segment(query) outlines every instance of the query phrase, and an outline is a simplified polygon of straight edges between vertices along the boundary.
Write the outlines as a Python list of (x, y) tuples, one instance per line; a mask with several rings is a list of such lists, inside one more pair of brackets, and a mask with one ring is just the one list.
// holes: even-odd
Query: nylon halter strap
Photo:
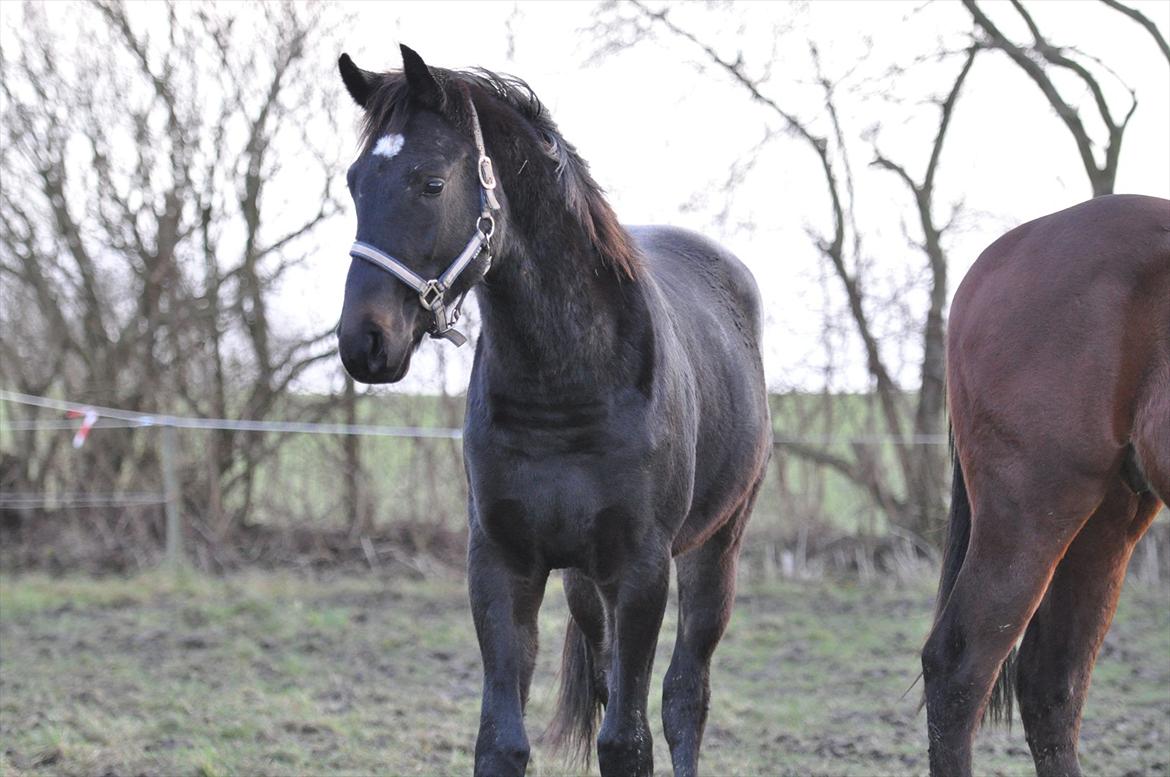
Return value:
[(369, 244), (357, 241), (351, 246), (350, 255), (370, 262), (390, 273), (417, 292), (421, 306), (431, 314), (433, 320), (428, 332), (432, 338), (448, 340), (461, 347), (467, 340), (465, 335), (454, 328), (459, 318), (466, 291), (449, 305), (446, 300), (446, 294), (469, 265), (482, 254), (486, 257), (486, 265), (481, 276), (490, 271), (492, 259), (490, 241), (495, 229), (494, 213), (501, 207), (494, 193), (497, 184), (491, 159), (487, 156), (477, 112), (468, 93), (467, 100), (478, 157), (476, 166), (480, 187), (481, 213), (477, 220), (474, 234), (460, 253), (439, 277), (429, 280), (423, 278), (398, 259)]

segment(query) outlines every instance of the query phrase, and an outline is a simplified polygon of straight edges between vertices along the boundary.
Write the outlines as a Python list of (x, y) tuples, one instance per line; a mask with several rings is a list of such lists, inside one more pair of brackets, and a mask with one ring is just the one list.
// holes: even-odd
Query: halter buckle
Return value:
[(477, 167), (478, 171), (479, 182), (484, 189), (489, 191), (495, 189), (497, 184), (491, 159), (485, 154), (481, 154), (479, 158)]

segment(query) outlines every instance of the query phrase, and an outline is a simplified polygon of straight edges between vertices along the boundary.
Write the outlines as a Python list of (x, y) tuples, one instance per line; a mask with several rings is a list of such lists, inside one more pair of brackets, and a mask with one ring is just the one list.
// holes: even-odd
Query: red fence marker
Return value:
[(70, 411), (66, 414), (70, 417), (76, 417), (81, 416), (83, 420), (72, 441), (72, 447), (75, 449), (80, 449), (86, 441), (91, 430), (96, 423), (99, 417), (97, 412), (92, 409), (86, 409), (83, 414), (78, 411)]

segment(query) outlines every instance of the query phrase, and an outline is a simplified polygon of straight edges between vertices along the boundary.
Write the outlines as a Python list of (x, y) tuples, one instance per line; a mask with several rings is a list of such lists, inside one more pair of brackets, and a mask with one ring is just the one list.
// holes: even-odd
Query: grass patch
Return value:
[[(40, 576), (0, 577), (0, 774), (138, 773), (195, 775), (326, 773), (432, 775), (469, 773), (479, 710), (480, 664), (462, 580), (387, 581), (369, 577), (312, 578), (285, 572), (214, 579), (149, 574), (127, 579), (53, 579)], [(927, 582), (902, 588), (821, 583), (753, 583), (743, 586), (729, 631), (714, 660), (712, 704), (702, 763), (703, 773), (723, 775), (877, 775), (926, 773), (925, 719), (917, 710), (920, 688), (909, 689), (918, 672), (917, 652), (929, 623), (933, 587)], [(1163, 591), (1129, 586), (1103, 652), (1083, 725), (1082, 750), (1086, 773), (1170, 774), (1170, 618)], [(565, 767), (542, 749), (538, 736), (551, 715), (566, 609), (558, 578), (553, 577), (541, 617), (542, 646), (528, 715), (533, 775), (564, 775)], [(1033, 774), (1020, 725), (1010, 731), (984, 731), (976, 744), (980, 774)], [(657, 772), (668, 773), (669, 757), (659, 723), (661, 682), (673, 644), (676, 615), (673, 601), (662, 631), (650, 704)]]

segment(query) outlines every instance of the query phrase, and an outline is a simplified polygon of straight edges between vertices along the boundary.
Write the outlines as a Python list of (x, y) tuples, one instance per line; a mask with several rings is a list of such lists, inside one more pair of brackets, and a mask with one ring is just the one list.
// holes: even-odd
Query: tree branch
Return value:
[(1170, 65), (1170, 46), (1153, 21), (1136, 9), (1125, 5), (1117, 0), (1100, 0), (1105, 5), (1126, 15), (1144, 27), (1154, 39), (1156, 44)]

